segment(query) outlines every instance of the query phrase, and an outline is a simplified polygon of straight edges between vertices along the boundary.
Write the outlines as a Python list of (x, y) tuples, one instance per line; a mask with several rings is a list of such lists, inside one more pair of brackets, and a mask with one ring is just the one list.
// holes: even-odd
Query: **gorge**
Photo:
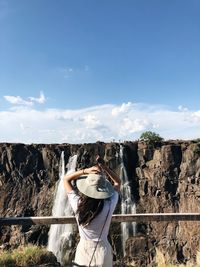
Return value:
[[(0, 143), (0, 216), (50, 216), (52, 211), (55, 188), (59, 177), (59, 167), (61, 154), (64, 150), (64, 159), (67, 164), (70, 157), (77, 155), (76, 168), (88, 167), (94, 164), (97, 153), (104, 158), (108, 165), (120, 175), (122, 164), (128, 178), (128, 185), (130, 189), (135, 211), (137, 213), (200, 212), (200, 190), (199, 186), (200, 178), (200, 143), (193, 141), (184, 141), (174, 140), (158, 143), (139, 142), (107, 143), (98, 142), (91, 144), (33, 144), (29, 145), (4, 143)], [(166, 258), (174, 263), (183, 263), (195, 261), (197, 251), (200, 247), (199, 222), (147, 222), (135, 224), (129, 237), (125, 242), (124, 247), (125, 253), (123, 254), (121, 242), (121, 225), (116, 223), (112, 224), (109, 238), (114, 250), (114, 258), (116, 263), (121, 262), (129, 263), (134, 262), (139, 266), (155, 266), (156, 251), (161, 251)], [(29, 243), (47, 246), (49, 226), (32, 225), (14, 226), (0, 226), (0, 244), (7, 248)], [(120, 202), (115, 213), (121, 213), (121, 204)], [(123, 149), (123, 160), (120, 156), (120, 149)]]

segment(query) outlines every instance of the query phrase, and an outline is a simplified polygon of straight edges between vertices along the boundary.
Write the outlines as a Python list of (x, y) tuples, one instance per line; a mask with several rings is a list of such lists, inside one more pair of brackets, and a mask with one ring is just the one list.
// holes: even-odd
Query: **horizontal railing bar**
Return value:
[[(146, 214), (114, 214), (112, 217), (112, 222), (141, 222), (158, 221), (156, 222), (165, 221), (200, 221), (200, 213), (150, 213)], [(0, 225), (33, 225), (37, 224), (41, 225), (58, 224), (73, 224), (76, 222), (74, 216), (64, 216), (60, 217), (50, 216), (46, 216), (44, 217), (0, 217)]]

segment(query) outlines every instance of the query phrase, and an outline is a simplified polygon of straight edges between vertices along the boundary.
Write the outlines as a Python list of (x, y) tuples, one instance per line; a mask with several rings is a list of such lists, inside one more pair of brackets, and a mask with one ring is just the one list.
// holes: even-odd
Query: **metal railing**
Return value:
[[(149, 213), (145, 214), (114, 214), (112, 217), (112, 222), (141, 222), (158, 221), (156, 222), (167, 221), (200, 221), (200, 213)], [(0, 225), (40, 225), (61, 224), (72, 224), (76, 223), (75, 217), (73, 216), (68, 216), (56, 217), (50, 216), (47, 216), (43, 217), (0, 217)]]

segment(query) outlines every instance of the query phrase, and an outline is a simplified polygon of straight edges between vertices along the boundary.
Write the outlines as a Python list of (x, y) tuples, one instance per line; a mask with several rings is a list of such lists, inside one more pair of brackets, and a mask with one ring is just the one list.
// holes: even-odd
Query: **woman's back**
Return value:
[(115, 191), (112, 197), (104, 200), (104, 205), (102, 210), (89, 224), (85, 226), (79, 225), (78, 220), (77, 207), (78, 209), (78, 202), (80, 198), (74, 191), (69, 193), (68, 194), (68, 198), (75, 214), (79, 230), (80, 237), (85, 239), (88, 240), (98, 241), (99, 240), (107, 240), (111, 219), (115, 208), (118, 201), (118, 192)]

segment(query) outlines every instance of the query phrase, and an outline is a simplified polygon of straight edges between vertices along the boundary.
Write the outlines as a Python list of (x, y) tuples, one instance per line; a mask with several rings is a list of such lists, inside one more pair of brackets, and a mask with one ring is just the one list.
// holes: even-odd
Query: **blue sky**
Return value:
[[(200, 18), (199, 14), (200, 4), (199, 0), (169, 0), (165, 1), (155, 0), (94, 0), (36, 0), (32, 1), (22, 0), (0, 0), (0, 125), (2, 130), (0, 134), (0, 141), (34, 143), (40, 142), (44, 143), (63, 142), (74, 143), (117, 140), (128, 140), (137, 139), (144, 130), (153, 130), (160, 134), (167, 139), (192, 139), (200, 136), (200, 74)], [(15, 132), (10, 126), (15, 124)]]

